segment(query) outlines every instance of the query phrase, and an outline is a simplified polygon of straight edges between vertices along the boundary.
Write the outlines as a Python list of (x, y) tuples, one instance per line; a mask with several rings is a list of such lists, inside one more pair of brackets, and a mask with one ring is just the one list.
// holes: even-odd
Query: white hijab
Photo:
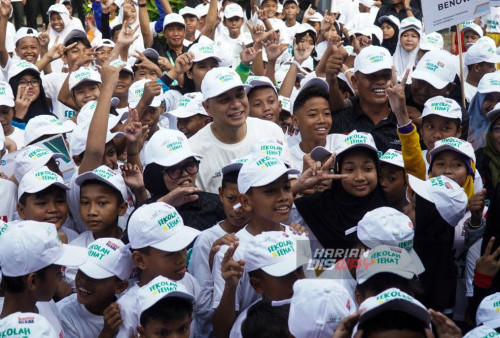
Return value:
[(68, 34), (74, 29), (78, 29), (72, 22), (70, 18), (69, 13), (67, 9), (64, 5), (60, 4), (55, 4), (50, 6), (47, 13), (49, 19), (52, 12), (58, 13), (61, 17), (64, 23), (64, 29), (60, 32), (55, 32), (50, 26), (49, 32), (50, 40), (49, 45), (49, 49), (55, 42), (55, 40), (58, 36), (58, 43), (62, 43)]
[[(130, 27), (133, 28), (139, 26), (139, 27), (135, 34), (139, 36), (130, 47), (129, 50), (129, 56), (135, 54), (135, 50), (139, 50), (141, 52), (145, 49), (143, 36), (141, 31), (139, 19), (139, 10), (138, 6), (135, 1), (131, 1), (134, 6), (136, 11), (136, 18), (134, 22)], [(121, 4), (119, 11), (118, 18), (118, 22), (123, 25), (123, 4)]]
[(417, 56), (419, 50), (418, 43), (416, 48), (413, 51), (409, 52), (403, 49), (401, 45), (401, 36), (405, 31), (412, 30), (416, 31), (419, 35), (420, 39), (422, 35), (422, 30), (415, 26), (411, 25), (406, 27), (401, 27), (399, 33), (398, 41), (393, 58), (393, 62), (396, 68), (398, 78), (402, 78), (407, 68), (409, 68), (412, 70), (415, 65)]

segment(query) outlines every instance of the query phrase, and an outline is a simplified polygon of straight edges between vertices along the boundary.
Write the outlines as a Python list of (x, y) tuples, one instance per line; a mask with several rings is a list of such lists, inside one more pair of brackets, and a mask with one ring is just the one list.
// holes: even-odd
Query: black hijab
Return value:
[[(27, 69), (13, 77), (9, 80), (9, 84), (10, 84), (15, 98), (17, 97), (19, 81), (23, 75), (29, 74), (33, 76), (41, 82), (39, 87), (40, 93), (37, 99), (33, 101), (28, 109), (27, 113), (23, 119), (17, 121), (19, 122), (26, 123), (32, 118), (39, 115), (50, 115), (54, 116), (51, 112), (49, 107), (45, 93), (43, 88), (43, 84), (39, 73), (38, 73), (33, 70)], [(64, 80), (64, 78), (61, 79)]]
[(399, 37), (399, 27), (391, 21), (389, 20), (383, 20), (381, 24), (384, 22), (388, 24), (394, 29), (394, 36), (388, 39), (384, 39), (382, 42), (382, 47), (384, 47), (390, 51), (390, 52), (392, 56), (395, 52), (397, 45)]

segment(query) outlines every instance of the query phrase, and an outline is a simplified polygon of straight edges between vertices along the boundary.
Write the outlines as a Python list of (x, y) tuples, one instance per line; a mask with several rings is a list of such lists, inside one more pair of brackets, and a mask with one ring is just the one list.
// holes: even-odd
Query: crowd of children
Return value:
[(463, 61), (445, 49), (443, 35), (425, 30), (420, 11), (407, 1), (333, 1), (330, 9), (321, 14), (314, 2), (287, 0), (252, 0), (248, 9), (233, 0), (212, 0), (174, 11), (168, 0), (155, 0), (158, 19), (150, 23), (151, 4), (145, 0), (93, 0), (91, 14), (84, 26), (72, 13), (72, 1), (58, 1), (47, 10), (50, 24), (39, 30), (23, 26), (16, 31), (10, 21), (14, 0), (0, 1), (0, 337), (298, 337), (500, 337), (500, 185), (500, 60), (497, 6), (487, 16), (460, 24), (451, 39), (464, 39)]

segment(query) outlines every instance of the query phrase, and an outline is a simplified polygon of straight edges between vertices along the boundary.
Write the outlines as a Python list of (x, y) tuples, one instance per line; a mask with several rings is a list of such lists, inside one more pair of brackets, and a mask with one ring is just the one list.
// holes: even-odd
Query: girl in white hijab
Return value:
[[(134, 35), (138, 35), (138, 37), (129, 48), (129, 56), (136, 54), (135, 49), (141, 52), (145, 49), (143, 36), (141, 31), (139, 19), (139, 9), (137, 4), (133, 1), (129, 0), (125, 0), (121, 6), (119, 12), (118, 18), (119, 22), (125, 25), (123, 21), (125, 12), (128, 12), (127, 24), (133, 29), (139, 25), (139, 28)], [(117, 3), (117, 1), (114, 2)]]
[(399, 35), (399, 40), (393, 57), (393, 61), (399, 78), (402, 78), (407, 68), (413, 69), (415, 65), (417, 56), (419, 49), (419, 43), (422, 32), (422, 23), (417, 19), (413, 17), (409, 17), (402, 20), (400, 24)]
[(48, 48), (50, 49), (55, 42), (55, 41), (58, 36), (58, 43), (63, 43), (65, 38), (72, 30), (77, 29), (81, 29), (81, 25), (75, 25), (72, 21), (70, 17), (69, 13), (66, 7), (62, 4), (55, 4), (50, 6), (47, 13), (49, 17), (50, 23), (49, 32), (50, 40)]

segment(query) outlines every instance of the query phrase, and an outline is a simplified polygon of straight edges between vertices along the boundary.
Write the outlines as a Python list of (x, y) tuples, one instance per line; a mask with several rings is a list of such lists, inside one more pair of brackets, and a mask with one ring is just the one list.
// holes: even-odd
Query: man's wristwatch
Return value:
[(142, 7), (143, 8), (147, 6), (147, 4), (145, 3), (138, 3), (138, 7)]

